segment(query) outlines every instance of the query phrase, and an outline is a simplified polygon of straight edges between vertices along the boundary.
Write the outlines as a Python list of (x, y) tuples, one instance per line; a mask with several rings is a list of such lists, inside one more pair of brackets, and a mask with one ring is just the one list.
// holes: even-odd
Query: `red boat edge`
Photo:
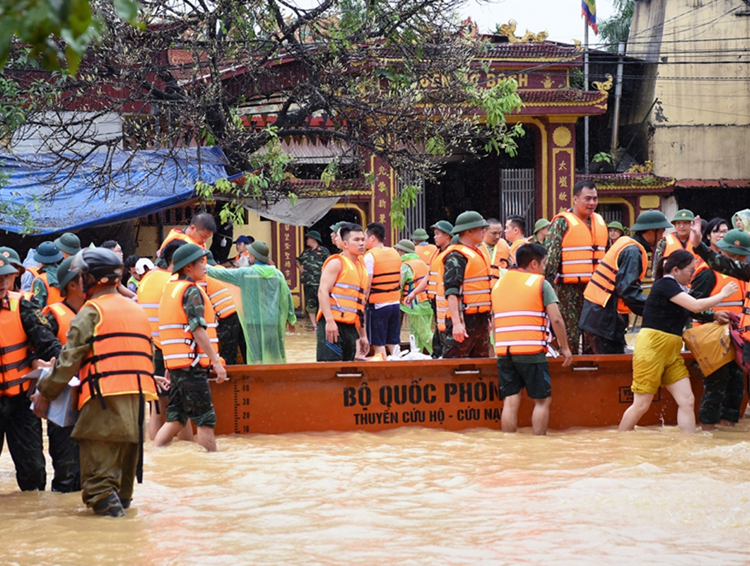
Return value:
[[(500, 418), (503, 402), (499, 399), (496, 359), (485, 359), (328, 363), (305, 363), (227, 367), (229, 381), (211, 385), (217, 416), (216, 434), (249, 433), (276, 434), (295, 432), (338, 431), (363, 431), (374, 432), (406, 426), (420, 426), (455, 431), (480, 427), (500, 429)], [(631, 402), (632, 355), (612, 355), (608, 356), (575, 356), (572, 367), (562, 368), (560, 360), (550, 360), (552, 391), (549, 428), (557, 431), (575, 427), (615, 427)], [(676, 425), (677, 405), (669, 394), (662, 388), (639, 425)], [(696, 412), (703, 390), (700, 372), (690, 353), (685, 356), (696, 401)], [(530, 427), (533, 402), (524, 396), (519, 414), (518, 427)]]

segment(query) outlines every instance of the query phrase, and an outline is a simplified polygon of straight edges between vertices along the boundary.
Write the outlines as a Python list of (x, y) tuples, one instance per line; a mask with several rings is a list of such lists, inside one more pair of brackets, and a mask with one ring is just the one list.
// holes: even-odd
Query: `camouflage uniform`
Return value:
[[(208, 382), (208, 369), (200, 366), (194, 366), (186, 368), (174, 369), (169, 371), (170, 379), (169, 402), (166, 412), (166, 422), (176, 421), (184, 426), (189, 418), (197, 426), (215, 427), (216, 417), (212, 402), (211, 394)], [(185, 292), (183, 298), (183, 308), (186, 314), (189, 328), (191, 332), (200, 327), (206, 328), (207, 324), (204, 317), (205, 307), (202, 294), (197, 286), (189, 286)]]
[[(16, 470), (16, 480), (21, 490), (44, 490), (46, 483), (45, 458), (43, 452), (42, 429), (41, 422), (30, 409), (30, 401), (25, 392), (14, 396), (0, 395), (0, 451), (2, 451), (3, 442), (6, 438)], [(33, 349), (33, 355), (29, 349), (29, 357), (34, 359), (48, 360), (59, 355), (61, 348), (60, 342), (50, 330), (48, 322), (35, 303), (21, 299), (19, 309), (19, 314), (23, 328)], [(7, 296), (0, 303), (0, 309), (9, 309), (9, 302)]]
[[(562, 240), (569, 227), (567, 221), (561, 216), (552, 221), (544, 244), (547, 251), (547, 261), (545, 271), (545, 278), (555, 287), (559, 300), (559, 308), (568, 333), (568, 343), (572, 354), (578, 354), (581, 331), (578, 327), (578, 323), (583, 306), (583, 294), (586, 284), (572, 284), (556, 283), (555, 280), (561, 269), (562, 255)], [(590, 226), (590, 220), (586, 223)]]
[[(443, 358), (491, 357), (490, 330), (490, 313), (463, 315), (467, 336), (463, 342), (458, 342), (452, 337), (453, 327), (453, 321), (449, 317), (446, 321), (446, 329), (443, 350)], [(462, 286), (465, 271), (468, 261), (464, 255), (458, 252), (451, 252), (445, 257), (444, 284), (446, 298), (451, 295), (455, 295), (460, 300), (460, 291)]]
[(329, 250), (319, 245), (317, 248), (313, 249), (308, 248), (297, 258), (297, 262), (303, 267), (300, 278), (304, 291), (306, 312), (311, 313), (317, 313), (318, 307), (318, 290), (323, 264), (330, 254)]

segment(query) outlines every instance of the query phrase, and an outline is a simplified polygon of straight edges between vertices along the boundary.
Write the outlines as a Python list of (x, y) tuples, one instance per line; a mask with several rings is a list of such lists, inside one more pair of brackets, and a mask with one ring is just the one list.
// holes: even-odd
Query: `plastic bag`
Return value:
[(708, 323), (689, 329), (683, 333), (683, 339), (687, 347), (693, 354), (704, 376), (708, 376), (731, 361), (735, 360), (735, 351), (730, 332), (729, 324), (720, 325), (715, 323)]

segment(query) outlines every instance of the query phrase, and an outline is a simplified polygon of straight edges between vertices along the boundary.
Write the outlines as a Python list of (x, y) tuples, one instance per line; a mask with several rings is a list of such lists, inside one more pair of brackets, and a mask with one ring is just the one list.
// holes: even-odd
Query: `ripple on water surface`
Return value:
[(745, 480), (750, 473), (750, 444), (746, 427), (686, 437), (672, 428), (653, 428), (622, 435), (611, 429), (557, 431), (544, 438), (482, 430), (456, 433), (414, 428), (371, 434), (358, 432), (219, 437), (219, 453), (209, 454), (190, 443), (176, 443), (160, 450), (146, 445), (145, 484), (136, 487), (134, 507), (124, 520), (94, 518), (83, 506), (78, 494), (18, 493), (8, 453), (0, 456), (0, 519), (4, 542), (3, 564), (371, 564), (384, 561), (395, 564), (707, 564), (748, 563), (750, 488)]

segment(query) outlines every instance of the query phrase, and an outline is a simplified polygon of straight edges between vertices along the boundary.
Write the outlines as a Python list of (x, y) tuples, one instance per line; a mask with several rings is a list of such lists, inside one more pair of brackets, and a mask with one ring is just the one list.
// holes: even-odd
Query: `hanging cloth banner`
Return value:
[(582, 0), (582, 12), (584, 16), (587, 20), (589, 25), (592, 29), (594, 33), (598, 35), (597, 21), (596, 14), (596, 0)]
[[(342, 197), (336, 196), (334, 197), (310, 198), (300, 198), (294, 203), (287, 199), (282, 199), (277, 202), (269, 204), (252, 199), (247, 199), (241, 203), (246, 208), (255, 212), (261, 216), (284, 224), (309, 227), (313, 225), (325, 216)], [(223, 200), (221, 196), (216, 195), (218, 200)]]

